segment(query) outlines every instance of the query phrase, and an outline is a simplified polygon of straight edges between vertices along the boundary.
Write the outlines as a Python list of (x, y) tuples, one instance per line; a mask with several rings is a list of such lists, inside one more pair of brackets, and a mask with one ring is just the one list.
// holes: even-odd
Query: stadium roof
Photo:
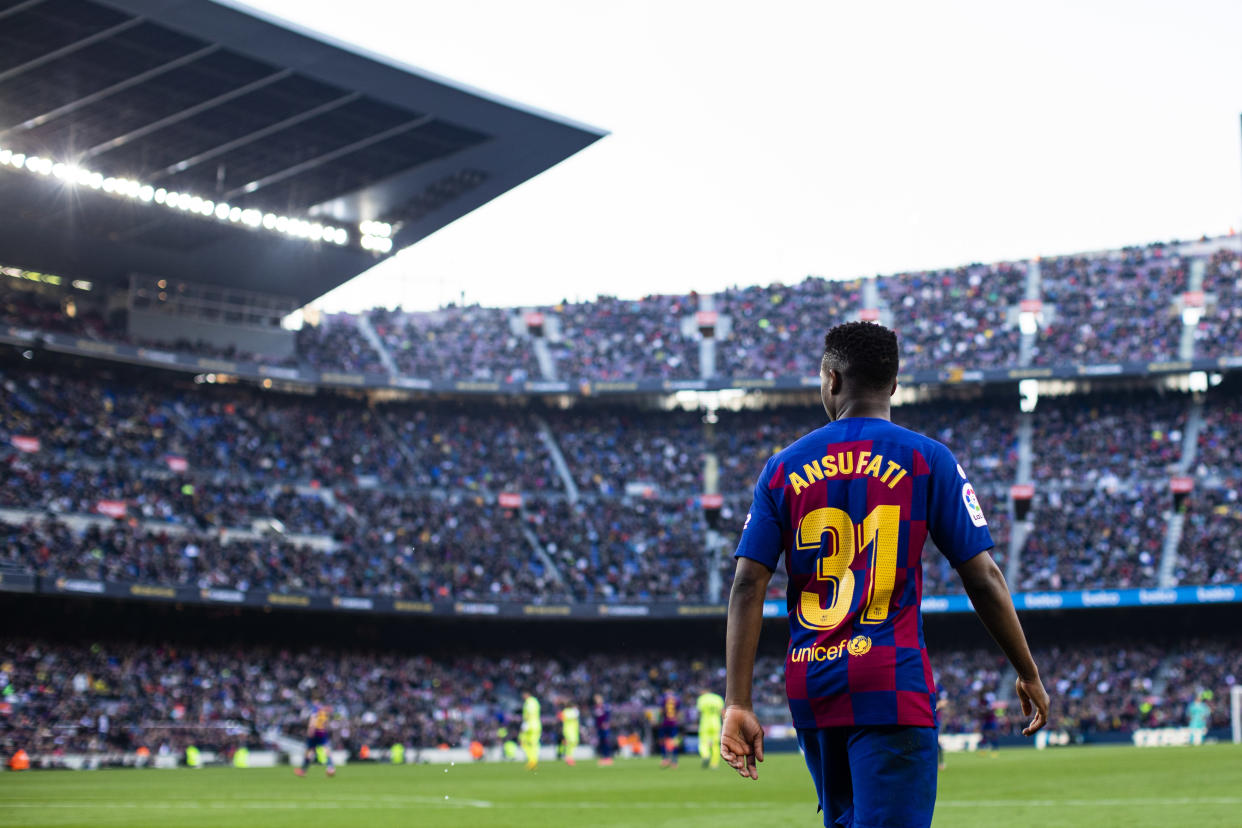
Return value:
[(392, 227), (394, 250), (411, 244), (600, 139), (603, 131), (521, 106), (255, 16), (252, 12), (202, 0), (0, 0), (0, 263), (115, 283), (136, 272), (278, 293), (309, 301), (375, 264), (377, 253), (364, 247), (387, 247), (383, 225), (370, 237), (359, 230), (361, 222), (384, 222)]

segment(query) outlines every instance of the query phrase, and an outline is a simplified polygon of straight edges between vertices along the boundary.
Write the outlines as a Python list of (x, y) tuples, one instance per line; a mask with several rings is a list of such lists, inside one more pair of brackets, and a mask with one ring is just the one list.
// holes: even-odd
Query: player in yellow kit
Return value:
[(565, 763), (571, 767), (575, 765), (574, 753), (579, 744), (580, 738), (580, 713), (578, 707), (570, 700), (557, 716), (561, 721)]
[(698, 748), (704, 769), (719, 767), (720, 758), (721, 720), (724, 703), (723, 698), (705, 687), (697, 700), (696, 705), (699, 715)]
[(522, 724), (520, 734), (520, 743), (527, 760), (526, 765), (526, 770), (536, 770), (538, 763), (538, 756), (542, 730), (541, 719), (541, 707), (539, 702), (530, 691), (523, 691)]

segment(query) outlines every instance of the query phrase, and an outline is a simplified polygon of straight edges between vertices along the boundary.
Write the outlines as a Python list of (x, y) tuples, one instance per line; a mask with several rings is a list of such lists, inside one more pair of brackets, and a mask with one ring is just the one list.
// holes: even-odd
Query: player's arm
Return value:
[(726, 640), (726, 686), (725, 707), (721, 735), (721, 756), (742, 776), (757, 780), (756, 762), (763, 762), (763, 730), (753, 711), (752, 697), (754, 662), (762, 625), (764, 597), (773, 571), (761, 563), (746, 557), (739, 557), (729, 600)]
[(1016, 690), (1025, 716), (1034, 716), (1022, 733), (1029, 736), (1044, 727), (1048, 720), (1049, 697), (1042, 683), (1037, 666), (1030, 652), (1028, 644), (1002, 572), (988, 552), (983, 552), (958, 565), (957, 570), (977, 614), (1017, 672)]

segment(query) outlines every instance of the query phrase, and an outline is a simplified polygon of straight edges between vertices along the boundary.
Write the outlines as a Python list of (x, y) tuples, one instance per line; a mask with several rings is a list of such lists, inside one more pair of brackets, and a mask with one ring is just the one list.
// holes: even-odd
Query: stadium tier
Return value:
[[(875, 318), (895, 328), (903, 340), (903, 377), (925, 383), (993, 378), (1164, 373), (1185, 369), (1184, 362), (1212, 371), (1233, 365), (1242, 315), (1242, 261), (1234, 238), (1183, 244), (1160, 244), (1103, 253), (836, 282), (811, 277), (797, 285), (739, 288), (712, 295), (650, 296), (636, 301), (602, 297), (593, 301), (523, 309), (448, 306), (432, 312), (375, 311), (357, 316), (338, 314), (301, 329), (292, 348), (265, 353), (173, 337), (162, 340), (136, 332), (116, 294), (68, 274), (57, 276), (4, 267), (0, 334), (15, 344), (39, 340), (66, 352), (101, 351), (135, 361), (154, 361), (191, 370), (205, 357), (227, 361), (220, 371), (352, 385), (494, 391), (575, 392), (587, 385), (598, 392), (704, 386), (801, 388), (815, 376), (823, 320)], [(807, 318), (805, 308), (814, 306), (817, 322)], [(154, 300), (156, 311), (173, 299)]]
[[(469, 600), (594, 605), (641, 602), (721, 603), (727, 595), (733, 546), (758, 468), (787, 441), (820, 423), (813, 404), (715, 410), (707, 423), (700, 412), (585, 401), (570, 407), (482, 399), (378, 401), (336, 393), (292, 394), (235, 383), (200, 383), (104, 361), (10, 352), (0, 363), (5, 404), (0, 412), (0, 505), (5, 543), (0, 555), (10, 589), (79, 581), (278, 595), (399, 599), (420, 602)], [(945, 397), (898, 406), (893, 418), (952, 446), (980, 492), (1001, 561), (1016, 591), (1027, 593), (1233, 585), (1242, 582), (1236, 520), (1239, 388), (1232, 380), (1196, 394), (1142, 383), (1041, 399), (1034, 413), (1024, 415), (1004, 391), (966, 398)], [(923, 557), (926, 595), (959, 595), (962, 587), (930, 543)], [(1009, 491), (1026, 469), (1032, 493), (1021, 517)], [(1182, 502), (1170, 491), (1171, 477), (1197, 482), (1198, 490)], [(711, 481), (723, 499), (718, 515), (702, 506)]]

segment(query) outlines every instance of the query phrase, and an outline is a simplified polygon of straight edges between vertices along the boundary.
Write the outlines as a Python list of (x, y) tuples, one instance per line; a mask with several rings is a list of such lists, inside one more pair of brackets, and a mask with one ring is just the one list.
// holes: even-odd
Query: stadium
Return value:
[[(724, 692), (724, 629), (737, 546), (760, 468), (781, 448), (823, 422), (819, 371), (827, 326), (862, 319), (895, 329), (903, 351), (892, 420), (951, 446), (979, 494), (1002, 568), (1054, 704), (1048, 729), (1027, 739), (1009, 664), (980, 625), (955, 571), (929, 540), (922, 553), (922, 611), (938, 689), (943, 770), (937, 824), (980, 825), (1023, 815), (1053, 825), (1239, 824), (1242, 712), (1242, 238), (1230, 235), (896, 274), (550, 304), (317, 313), (315, 299), (605, 138), (607, 132), (348, 48), (225, 4), (141, 0), (0, 0), (0, 535), (0, 823), (15, 825), (409, 824), (444, 825), (713, 824), (741, 812), (782, 824), (817, 824), (786, 697), (787, 577), (779, 568), (765, 596), (754, 695), (769, 746), (762, 784), (744, 787), (726, 771), (700, 773), (698, 695)], [(680, 771), (660, 773), (659, 713), (668, 693), (680, 698)], [(308, 711), (325, 710), (325, 747), (302, 780)], [(519, 745), (527, 694), (541, 702), (542, 742)]]

